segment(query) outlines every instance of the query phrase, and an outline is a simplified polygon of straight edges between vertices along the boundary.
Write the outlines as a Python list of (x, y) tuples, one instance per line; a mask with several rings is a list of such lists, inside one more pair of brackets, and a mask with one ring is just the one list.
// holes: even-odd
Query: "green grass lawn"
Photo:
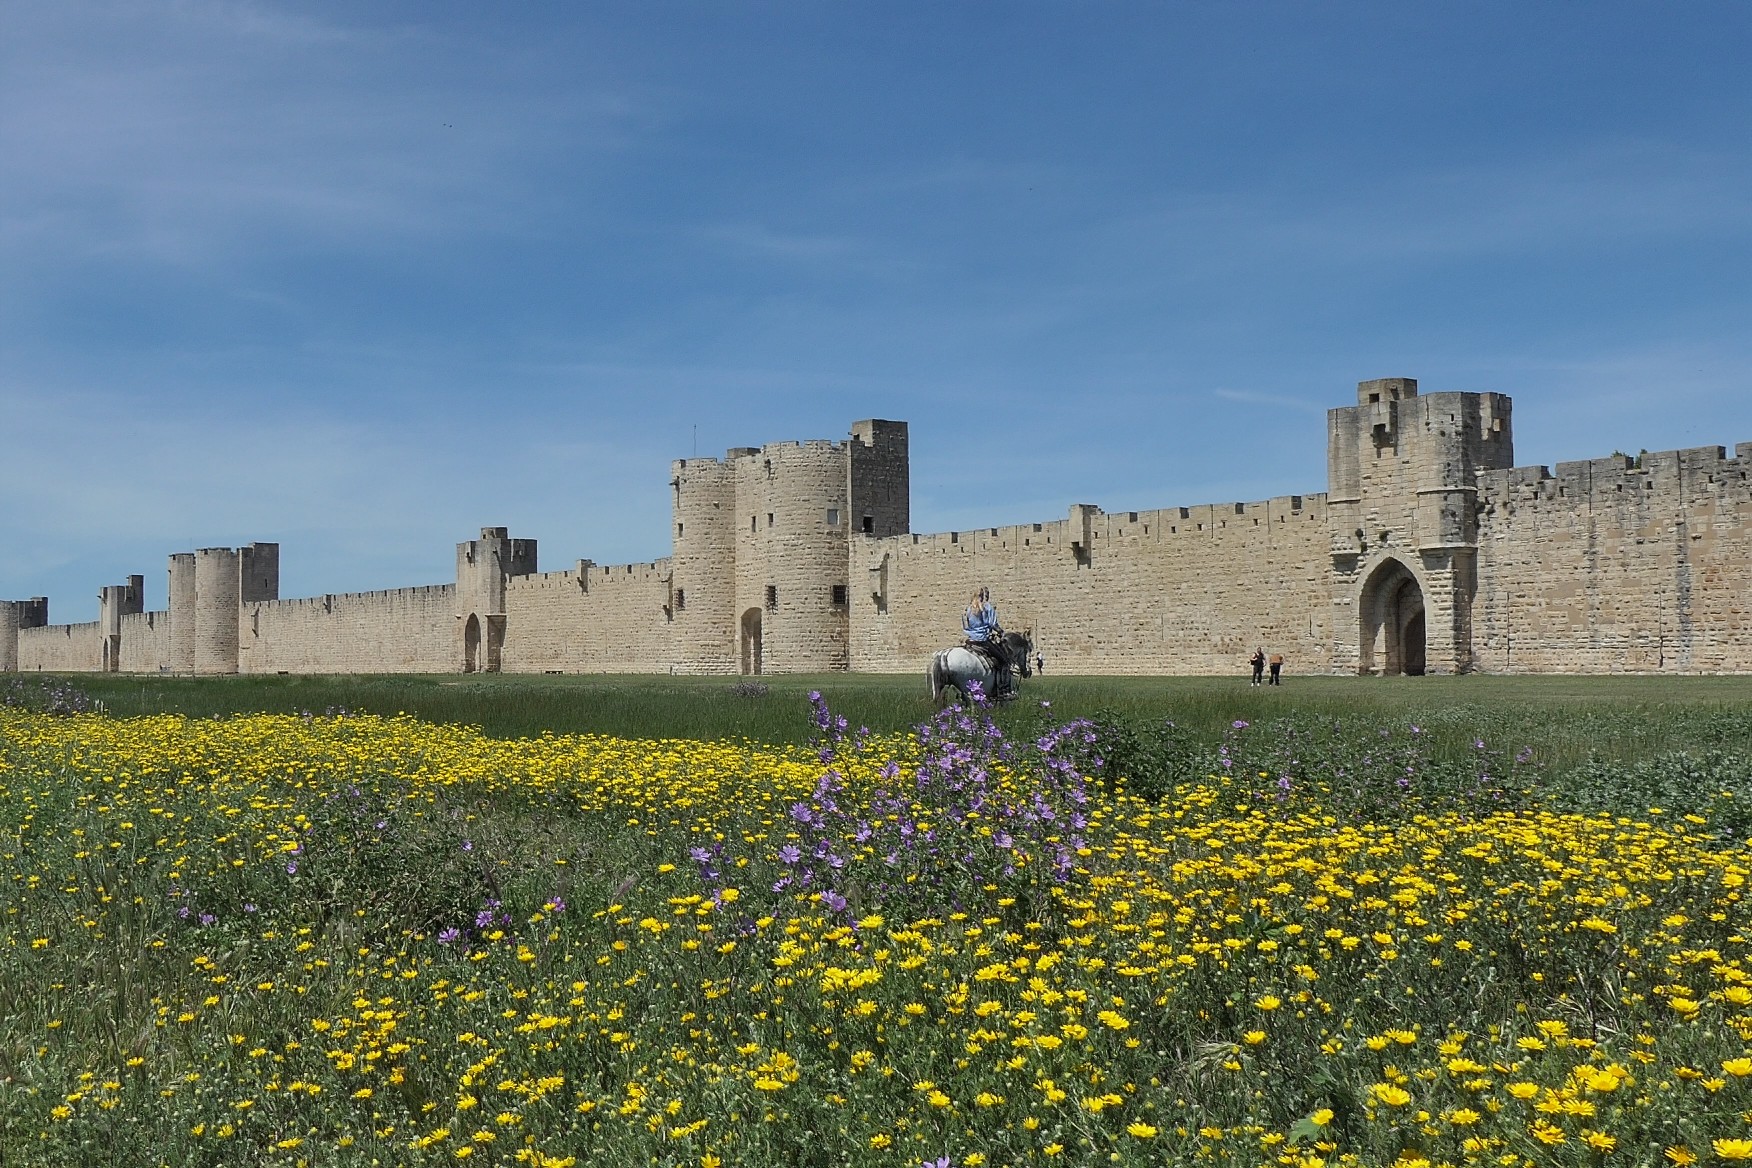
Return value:
[[(1479, 738), (1510, 751), (1531, 745), (1546, 770), (1564, 771), (1590, 759), (1637, 762), (1677, 751), (1724, 751), (1752, 757), (1752, 677), (1675, 677), (1479, 676), (1408, 678), (1290, 677), (1282, 687), (1250, 687), (1243, 677), (1048, 677), (1025, 683), (1022, 699), (1001, 715), (1013, 727), (1038, 717), (1044, 700), (1055, 718), (1093, 717), (1147, 731), (1171, 722), (1193, 740), (1213, 745), (1235, 721), (1324, 718), (1424, 728), (1444, 750), (1463, 750)], [(80, 675), (64, 677), (118, 716), (171, 712), (200, 717), (252, 712), (322, 712), (335, 708), (385, 714), (404, 712), (432, 722), (475, 725), (496, 738), (586, 732), (628, 737), (752, 740), (771, 743), (804, 743), (814, 734), (805, 695), (819, 689), (835, 711), (876, 731), (903, 731), (931, 713), (921, 676), (829, 674), (763, 677), (764, 693), (752, 697), (738, 679), (633, 675), (446, 675), (199, 677)]]

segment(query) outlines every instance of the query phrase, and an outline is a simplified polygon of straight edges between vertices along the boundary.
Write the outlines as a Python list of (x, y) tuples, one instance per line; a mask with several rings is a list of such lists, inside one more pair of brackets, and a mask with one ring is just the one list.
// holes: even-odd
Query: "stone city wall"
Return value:
[(1752, 592), (1746, 585), (1752, 554), (1752, 443), (1742, 443), (1730, 459), (1719, 446), (1557, 464), (1555, 475), (1544, 466), (1520, 467), (1481, 476), (1478, 586), (1473, 611), (1473, 640), (1478, 669), (1489, 672), (1752, 672)]
[(1205, 674), (1241, 672), (1257, 644), (1284, 655), (1291, 672), (1327, 672), (1332, 655), (1331, 606), (1327, 598), (1324, 497), (1316, 495), (1279, 497), (1267, 501), (1113, 513), (1079, 505), (1068, 520), (865, 541), (857, 547), (861, 579), (854, 605), (852, 669), (873, 672), (921, 671), (931, 652), (958, 642), (962, 613), (974, 588), (989, 587), (1006, 629), (1031, 629), (1049, 672), (1128, 674)]
[(68, 625), (52, 625), (20, 629), (18, 636), (18, 670), (23, 671), (66, 672), (94, 672), (99, 670), (101, 662), (100, 625), (94, 621)]
[(675, 672), (922, 671), (931, 652), (959, 641), (961, 612), (974, 589), (990, 587), (1006, 627), (1032, 630), (1051, 674), (1240, 674), (1254, 646), (1286, 656), (1288, 672), (1752, 672), (1752, 442), (1728, 455), (1716, 447), (1528, 467), (1514, 466), (1510, 400), (1502, 394), (1420, 393), (1412, 378), (1360, 382), (1355, 404), (1329, 411), (1326, 493), (1123, 513), (1077, 504), (1060, 520), (923, 535), (909, 532), (906, 424), (858, 421), (848, 441), (781, 442), (672, 463), (672, 556), (643, 563), (537, 573), (536, 544), (492, 527), (457, 548), (457, 584), (278, 600), (278, 545), (206, 549), (170, 557), (168, 612), (144, 612), (139, 576), (105, 588), (100, 622), (48, 627), (46, 599), (0, 604), (0, 669), (156, 672)]
[(505, 592), (506, 634), (501, 667), (504, 672), (629, 673), (667, 671), (670, 659), (670, 561), (665, 559), (645, 564), (599, 566), (583, 561), (573, 570), (510, 577)]
[(171, 650), (169, 613), (165, 611), (151, 611), (121, 616), (121, 652), (119, 660), (119, 672), (144, 673), (168, 670)]
[(244, 607), (239, 624), (239, 673), (421, 673), (461, 671), (461, 657), (454, 585), (427, 586), (264, 602)]

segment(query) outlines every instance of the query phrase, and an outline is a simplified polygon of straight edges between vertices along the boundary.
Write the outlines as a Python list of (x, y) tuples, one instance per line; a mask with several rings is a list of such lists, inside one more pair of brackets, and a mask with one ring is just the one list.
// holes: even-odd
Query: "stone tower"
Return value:
[(673, 525), (670, 594), (672, 661), (677, 672), (693, 674), (728, 674), (738, 672), (737, 597), (734, 585), (736, 554), (736, 517), (735, 462), (738, 454), (753, 452), (731, 450), (724, 460), (695, 458), (673, 461), (671, 471)]
[(49, 619), (49, 599), (41, 596), (22, 601), (0, 602), (0, 672), (13, 672), (19, 669), (19, 634), (20, 630), (47, 627)]
[(1342, 672), (1405, 674), (1468, 672), (1473, 666), (1471, 618), (1477, 578), (1477, 478), (1480, 472), (1514, 465), (1509, 397), (1493, 393), (1446, 392), (1420, 396), (1414, 379), (1392, 378), (1360, 382), (1357, 406), (1329, 410), (1329, 488), (1328, 494), (1335, 670)]
[(279, 544), (254, 543), (242, 548), (209, 548), (170, 555), (168, 572), (169, 666), (173, 671), (207, 674), (234, 674), (239, 672), (240, 627), (244, 604), (277, 600), (279, 585)]
[(102, 672), (118, 672), (120, 668), (122, 641), (122, 618), (127, 615), (141, 614), (144, 610), (144, 577), (139, 575), (129, 576), (128, 584), (102, 587), (99, 594), (100, 608), (100, 631), (99, 668)]
[(16, 672), (18, 668), (19, 603), (11, 601), (0, 601), (0, 673)]
[(849, 668), (849, 541), (854, 538), (902, 534), (909, 525), (908, 431), (905, 422), (866, 420), (855, 423), (848, 442), (811, 441), (729, 449), (723, 459), (680, 459), (672, 464), (674, 520), (671, 591), (673, 661), (677, 672), (758, 674), (843, 670)]
[(499, 672), (506, 631), (506, 584), (508, 577), (534, 574), (537, 570), (537, 540), (509, 538), (507, 527), (482, 528), (480, 539), (458, 543), (456, 587), (458, 634), (456, 666), (464, 672)]

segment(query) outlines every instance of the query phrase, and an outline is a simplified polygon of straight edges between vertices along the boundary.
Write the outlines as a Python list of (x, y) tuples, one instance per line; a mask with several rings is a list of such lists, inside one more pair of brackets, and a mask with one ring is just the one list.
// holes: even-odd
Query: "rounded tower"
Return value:
[(733, 459), (693, 458), (673, 461), (671, 482), (673, 519), (670, 594), (670, 624), (671, 658), (678, 672), (690, 674), (723, 674), (740, 672), (736, 578), (735, 519), (737, 512)]
[(241, 600), (238, 551), (232, 548), (199, 549), (194, 555), (194, 672), (205, 674), (230, 674), (238, 672), (239, 627)]
[(169, 556), (168, 575), (168, 666), (173, 672), (186, 673), (193, 672), (195, 667), (196, 621), (196, 558), (194, 553), (179, 553)]
[(816, 442), (771, 444), (735, 460), (737, 487), (737, 606), (743, 624), (760, 621), (762, 671), (784, 673), (844, 670), (848, 665), (848, 601), (847, 574), (848, 479), (846, 446), (838, 443)]
[(16, 672), (18, 667), (19, 605), (14, 601), (0, 601), (0, 673)]

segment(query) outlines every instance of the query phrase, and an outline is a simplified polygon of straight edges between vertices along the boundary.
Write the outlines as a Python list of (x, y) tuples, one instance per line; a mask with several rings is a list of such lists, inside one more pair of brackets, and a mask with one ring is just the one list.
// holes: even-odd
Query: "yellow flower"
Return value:
[(1530, 1134), (1543, 1143), (1553, 1146), (1565, 1143), (1567, 1139), (1566, 1132), (1545, 1120), (1541, 1119), (1535, 1122), (1529, 1129)]
[(1730, 1075), (1737, 1077), (1752, 1075), (1752, 1058), (1742, 1057), (1726, 1060), (1722, 1064), (1722, 1069)]
[(1590, 1147), (1601, 1152), (1611, 1152), (1617, 1147), (1617, 1140), (1608, 1134), (1597, 1131), (1584, 1130), (1583, 1135), (1584, 1142)]
[(1410, 1102), (1412, 1097), (1410, 1093), (1393, 1084), (1376, 1084), (1372, 1090), (1375, 1098), (1386, 1105), (1396, 1107), (1403, 1106)]
[(1697, 1163), (1697, 1156), (1684, 1145), (1668, 1146), (1664, 1152), (1665, 1158), (1671, 1163), (1682, 1168)]
[(1723, 1138), (1712, 1141), (1712, 1147), (1718, 1157), (1728, 1160), (1745, 1160), (1752, 1159), (1752, 1140), (1733, 1138)]
[(1319, 1128), (1329, 1125), (1334, 1117), (1334, 1112), (1328, 1108), (1319, 1108), (1309, 1118), (1311, 1123)]
[(1136, 1138), (1145, 1140), (1153, 1138), (1158, 1134), (1158, 1129), (1154, 1126), (1140, 1122), (1135, 1122), (1127, 1126), (1127, 1133)]

